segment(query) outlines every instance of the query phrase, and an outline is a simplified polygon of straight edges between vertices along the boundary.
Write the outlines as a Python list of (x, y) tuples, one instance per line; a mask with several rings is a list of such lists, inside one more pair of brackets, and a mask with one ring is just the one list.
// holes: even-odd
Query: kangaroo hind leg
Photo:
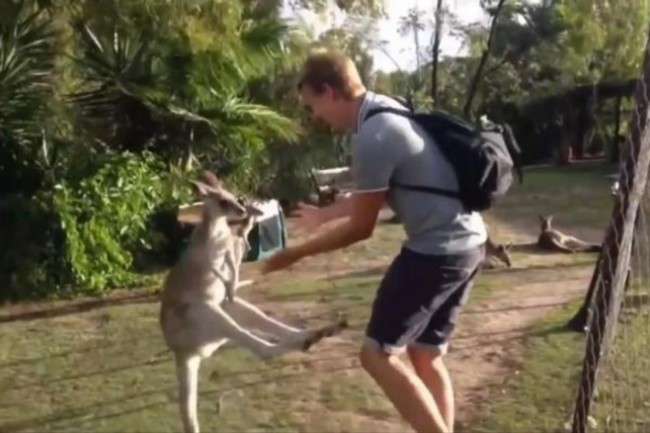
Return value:
[(279, 338), (300, 338), (307, 337), (310, 331), (297, 328), (284, 323), (269, 316), (256, 306), (236, 296), (233, 304), (226, 304), (223, 307), (239, 324), (249, 329), (254, 329), (266, 334)]
[(304, 339), (283, 339), (277, 344), (268, 341), (254, 334), (248, 329), (242, 326), (219, 305), (204, 305), (205, 310), (202, 314), (205, 319), (203, 331), (205, 332), (204, 338), (207, 340), (214, 340), (220, 338), (226, 338), (248, 349), (261, 359), (268, 359), (282, 355), (289, 352), (302, 349), (304, 344)]
[(179, 402), (182, 421), (185, 433), (199, 433), (199, 424), (197, 411), (198, 401), (198, 378), (201, 360), (201, 357), (197, 354), (175, 353), (176, 369), (179, 394)]

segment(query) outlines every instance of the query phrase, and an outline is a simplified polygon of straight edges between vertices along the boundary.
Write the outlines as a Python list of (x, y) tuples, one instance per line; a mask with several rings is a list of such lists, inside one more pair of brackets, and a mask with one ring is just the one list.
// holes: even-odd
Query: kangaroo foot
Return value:
[(346, 318), (342, 317), (337, 323), (325, 326), (318, 330), (310, 337), (306, 339), (303, 345), (303, 351), (308, 351), (312, 346), (326, 337), (330, 337), (339, 333), (348, 327), (348, 323)]

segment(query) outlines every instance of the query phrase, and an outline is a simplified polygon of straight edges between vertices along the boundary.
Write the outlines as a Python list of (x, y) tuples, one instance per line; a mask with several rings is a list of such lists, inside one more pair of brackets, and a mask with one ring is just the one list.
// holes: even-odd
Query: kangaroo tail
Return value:
[(197, 411), (198, 399), (198, 377), (201, 360), (200, 356), (196, 355), (176, 354), (176, 368), (179, 391), (179, 399), (181, 415), (185, 433), (199, 433), (199, 427)]

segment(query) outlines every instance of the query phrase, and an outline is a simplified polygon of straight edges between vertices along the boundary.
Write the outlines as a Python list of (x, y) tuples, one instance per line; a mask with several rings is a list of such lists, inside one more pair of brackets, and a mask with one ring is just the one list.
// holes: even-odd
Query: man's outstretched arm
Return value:
[(349, 198), (350, 213), (344, 222), (327, 231), (325, 231), (301, 244), (283, 250), (266, 260), (262, 268), (262, 273), (267, 273), (285, 268), (304, 257), (331, 251), (343, 248), (371, 237), (375, 228), (379, 212), (385, 202), (386, 190), (356, 193)]
[(346, 247), (357, 242), (370, 238), (374, 231), (379, 212), (385, 202), (386, 190), (373, 192), (363, 192), (352, 194), (338, 210), (342, 211), (339, 218), (347, 216), (346, 221), (332, 229), (317, 236), (296, 247), (304, 257), (327, 252)]
[(353, 208), (353, 199), (352, 201), (353, 194), (348, 196), (339, 196), (336, 201), (332, 204), (328, 206), (321, 208), (321, 219), (323, 223), (339, 219), (350, 216), (352, 212)]

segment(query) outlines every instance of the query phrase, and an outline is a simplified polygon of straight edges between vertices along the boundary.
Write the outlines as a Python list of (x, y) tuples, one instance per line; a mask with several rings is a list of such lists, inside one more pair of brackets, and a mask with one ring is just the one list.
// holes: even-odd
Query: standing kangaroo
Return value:
[(553, 214), (546, 217), (539, 215), (541, 232), (538, 238), (537, 244), (542, 249), (550, 251), (557, 251), (566, 253), (587, 252), (600, 252), (601, 248), (600, 244), (589, 243), (572, 236), (564, 234), (561, 232), (552, 228), (552, 224)]
[(232, 232), (234, 227), (234, 235), (230, 237), (229, 242), (224, 260), (224, 264), (229, 275), (220, 274), (219, 277), (225, 282), (226, 288), (226, 299), (230, 302), (234, 302), (235, 293), (240, 284), (240, 267), (244, 257), (250, 249), (248, 241), (248, 235), (254, 226), (256, 217), (264, 214), (258, 208), (250, 204), (244, 204), (247, 216), (234, 223), (229, 223)]
[[(307, 351), (310, 347), (324, 338), (340, 332), (347, 325), (344, 321), (317, 329), (298, 329), (271, 318), (253, 305), (234, 295), (237, 287), (232, 288), (233, 293), (232, 302), (224, 302), (227, 296), (227, 287), (234, 273), (227, 272), (226, 255), (233, 254), (233, 236), (227, 218), (245, 218), (247, 211), (234, 196), (208, 177), (203, 176), (209, 183), (198, 181), (193, 182), (203, 203), (201, 218), (193, 232), (186, 252), (168, 274), (162, 288), (159, 321), (165, 343), (175, 356), (181, 415), (185, 433), (200, 433), (197, 413), (199, 368), (202, 360), (209, 357), (229, 340), (247, 348), (261, 359), (267, 359), (295, 351)], [(273, 343), (254, 334), (249, 327), (272, 335), (277, 342)]]

